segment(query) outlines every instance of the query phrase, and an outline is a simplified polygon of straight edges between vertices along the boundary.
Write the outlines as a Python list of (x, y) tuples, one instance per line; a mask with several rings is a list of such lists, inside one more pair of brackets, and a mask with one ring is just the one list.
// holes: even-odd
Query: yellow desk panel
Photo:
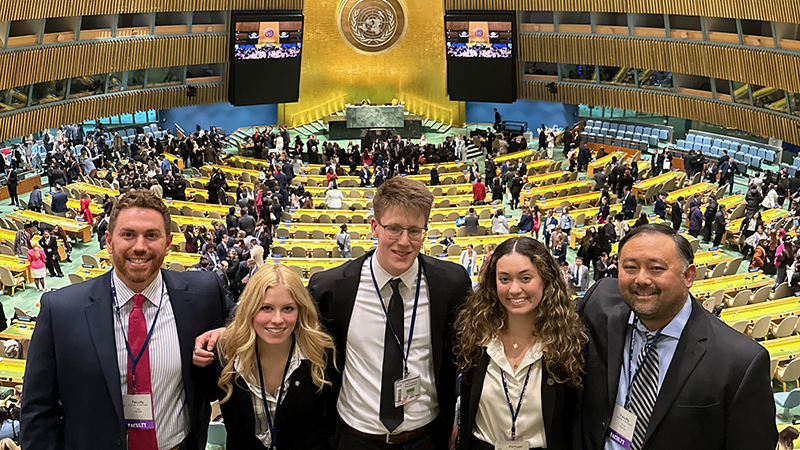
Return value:
[(560, 204), (564, 202), (568, 202), (572, 205), (579, 204), (585, 202), (595, 203), (600, 199), (602, 192), (600, 191), (592, 191), (592, 192), (570, 196), (559, 197), (547, 200), (541, 200), (536, 203), (542, 211), (546, 211), (552, 209), (560, 208)]
[(704, 298), (716, 291), (720, 289), (724, 289), (728, 295), (746, 289), (754, 290), (760, 287), (774, 284), (775, 279), (760, 272), (752, 273), (741, 273), (733, 275), (701, 280), (695, 282), (690, 290), (692, 294), (697, 297)]
[(694, 259), (694, 263), (696, 266), (705, 265), (709, 268), (711, 268), (721, 263), (726, 263), (734, 259), (734, 257), (728, 255), (721, 251), (706, 251), (695, 253)]
[(594, 160), (588, 164), (587, 172), (587, 176), (593, 176), (595, 170), (603, 170), (607, 164), (609, 164), (615, 156), (620, 163), (627, 157), (627, 153), (621, 151), (617, 151), (607, 155), (602, 158)]
[(522, 150), (495, 157), (495, 161), (498, 166), (504, 161), (515, 161), (519, 158), (525, 158), (531, 155), (536, 151), (532, 148)]
[(15, 322), (7, 328), (0, 333), (0, 338), (5, 339), (13, 339), (17, 340), (24, 339), (30, 339), (32, 335), (35, 328), (35, 322)]
[(113, 189), (82, 182), (76, 182), (68, 185), (69, 187), (77, 189), (88, 193), (93, 195), (100, 194), (107, 194), (110, 196), (117, 196), (121, 193), (118, 191)]
[(675, 179), (678, 181), (683, 178), (686, 174), (675, 169), (672, 169), (671, 171), (663, 173), (655, 177), (653, 177), (633, 183), (632, 192), (638, 199), (642, 199), (646, 191), (652, 186), (659, 183), (665, 183), (671, 179)]
[[(201, 254), (175, 252), (171, 252), (165, 257), (163, 266), (166, 267), (172, 262), (178, 262), (186, 268), (190, 267), (200, 261)], [(95, 254), (95, 257), (103, 261), (110, 262), (111, 258), (106, 248)], [(75, 273), (79, 273), (81, 269)]]
[(574, 187), (580, 188), (587, 185), (593, 187), (595, 184), (593, 180), (583, 179), (572, 181), (527, 189), (522, 191), (520, 196), (522, 205), (527, 205), (530, 198), (534, 198), (538, 201), (545, 193), (552, 192), (556, 193), (563, 189), (567, 189), (568, 190)]
[(26, 361), (21, 359), (0, 358), (0, 385), (8, 387), (11, 387), (22, 384), (25, 371)]
[(34, 220), (60, 226), (68, 233), (73, 233), (79, 236), (83, 242), (87, 242), (91, 241), (92, 231), (91, 227), (86, 223), (57, 216), (34, 212), (29, 210), (22, 210), (8, 213), (6, 217), (13, 218), (24, 221), (32, 221)]
[[(767, 224), (787, 216), (791, 213), (783, 208), (776, 207), (768, 210), (761, 211), (763, 223)], [(726, 226), (726, 233), (737, 234), (739, 233), (744, 217), (730, 221)]]
[(751, 323), (764, 316), (772, 316), (773, 320), (779, 319), (800, 313), (800, 297), (794, 296), (755, 304), (723, 309), (721, 313), (721, 318), (731, 325), (737, 322), (745, 320)]

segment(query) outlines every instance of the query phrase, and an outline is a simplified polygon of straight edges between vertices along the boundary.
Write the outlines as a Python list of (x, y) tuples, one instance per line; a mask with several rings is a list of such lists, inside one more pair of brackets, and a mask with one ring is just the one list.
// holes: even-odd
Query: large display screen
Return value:
[(453, 11), (445, 13), (445, 33), (447, 68), (448, 92), (451, 100), (457, 101), (512, 102), (516, 100), (516, 87), (517, 65), (515, 39), (516, 34), (514, 13), (510, 11)]
[(301, 64), (303, 29), (303, 16), (299, 13), (279, 13), (264, 11), (233, 11), (231, 19), (231, 44), (229, 82), (229, 102), (237, 106), (295, 102), (299, 99), (300, 70)]

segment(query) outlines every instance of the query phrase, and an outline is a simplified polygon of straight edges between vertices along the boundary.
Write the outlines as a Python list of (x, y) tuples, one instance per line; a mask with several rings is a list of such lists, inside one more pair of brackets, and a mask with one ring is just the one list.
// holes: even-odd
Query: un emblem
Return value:
[(339, 31), (342, 37), (351, 48), (363, 54), (378, 54), (386, 52), (392, 49), (402, 40), (407, 28), (407, 13), (403, 0), (344, 0), (340, 3), (337, 13), (337, 22)]

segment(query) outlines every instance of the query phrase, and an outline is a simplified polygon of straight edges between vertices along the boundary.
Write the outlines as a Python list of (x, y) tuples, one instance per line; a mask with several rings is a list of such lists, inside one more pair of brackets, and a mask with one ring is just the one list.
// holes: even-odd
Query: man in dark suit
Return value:
[(64, 217), (68, 209), (67, 206), (68, 198), (66, 193), (62, 191), (62, 187), (59, 185), (55, 185), (55, 191), (51, 195), (51, 207), (53, 214), (59, 216)]
[(636, 210), (637, 202), (636, 198), (630, 191), (629, 187), (625, 186), (623, 190), (622, 201), (622, 212), (626, 220), (632, 220)]
[(654, 205), (654, 213), (663, 220), (667, 219), (666, 218), (666, 200), (667, 194), (662, 192), (663, 193), (659, 193), (658, 197)]
[(359, 170), (360, 187), (367, 187), (371, 185), (371, 180), (372, 174), (367, 164), (364, 164), (361, 170)]
[(588, 450), (617, 450), (629, 447), (634, 450), (710, 449), (743, 450), (773, 450), (777, 441), (769, 356), (764, 348), (704, 310), (689, 292), (696, 276), (691, 244), (670, 228), (656, 223), (634, 228), (619, 244), (619, 280), (600, 279), (577, 305), (586, 323), (590, 339), (586, 353), (586, 370), (582, 406), (581, 448)]
[[(375, 217), (370, 221), (373, 234), (378, 240), (376, 250), (333, 269), (315, 274), (308, 283), (309, 290), (318, 303), (323, 323), (335, 340), (338, 372), (333, 381), (338, 397), (336, 408), (340, 418), (336, 441), (338, 449), (385, 449), (388, 443), (404, 443), (403, 448), (428, 449), (445, 448), (449, 431), (452, 427), (455, 402), (454, 382), (456, 373), (453, 356), (453, 324), (456, 313), (470, 290), (470, 281), (465, 270), (459, 265), (420, 254), (433, 197), (423, 184), (403, 177), (386, 180), (374, 198)], [(399, 405), (394, 393), (398, 383), (417, 389), (422, 395)], [(402, 368), (407, 353), (407, 372)]]
[(684, 197), (679, 196), (676, 202), (672, 204), (671, 213), (671, 220), (673, 228), (676, 232), (680, 229), (681, 223), (683, 220), (683, 211)]
[[(120, 197), (112, 213), (105, 240), (115, 268), (102, 276), (60, 289), (57, 294), (45, 294), (41, 300), (41, 309), (28, 354), (21, 410), (21, 445), (29, 449), (139, 449), (174, 448), (200, 450), (205, 448), (211, 397), (216, 385), (213, 374), (192, 366), (193, 342), (196, 336), (212, 328), (222, 326), (232, 305), (226, 301), (216, 274), (201, 272), (176, 273), (159, 269), (171, 245), (169, 213), (160, 199), (148, 190), (135, 190)], [(129, 413), (137, 405), (147, 405), (137, 416)]]

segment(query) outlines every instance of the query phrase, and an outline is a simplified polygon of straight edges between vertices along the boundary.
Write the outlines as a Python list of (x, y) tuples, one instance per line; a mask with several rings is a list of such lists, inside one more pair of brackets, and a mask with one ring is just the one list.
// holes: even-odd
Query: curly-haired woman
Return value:
[(455, 445), (459, 450), (487, 450), (502, 447), (502, 443), (510, 441), (524, 442), (524, 448), (571, 448), (570, 433), (584, 361), (583, 349), (587, 341), (567, 287), (559, 273), (553, 257), (542, 243), (527, 237), (515, 237), (500, 244), (482, 272), (478, 290), (469, 296), (456, 321), (455, 327), (458, 331), (457, 362), (460, 372), (460, 386), (459, 427), (454, 431)]
[(279, 448), (283, 449), (326, 450), (331, 448), (329, 441), (335, 422), (324, 406), (332, 390), (331, 384), (326, 378), (326, 361), (333, 356), (334, 348), (332, 340), (320, 326), (316, 308), (298, 275), (285, 265), (263, 265), (252, 277), (240, 297), (235, 317), (222, 334), (216, 346), (222, 369), (217, 386), (222, 390), (220, 404), (227, 432), (227, 447), (241, 449)]

